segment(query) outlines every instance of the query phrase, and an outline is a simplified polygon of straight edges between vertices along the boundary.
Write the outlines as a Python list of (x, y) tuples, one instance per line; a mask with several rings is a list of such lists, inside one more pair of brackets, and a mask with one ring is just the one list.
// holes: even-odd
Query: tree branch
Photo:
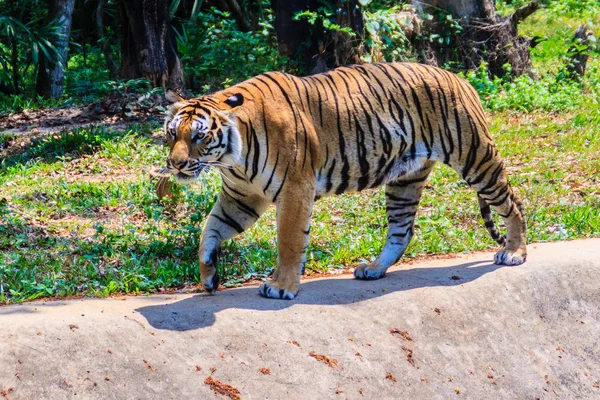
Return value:
[(541, 8), (545, 8), (545, 6), (538, 3), (537, 0), (535, 0), (516, 10), (509, 18), (511, 25), (516, 28), (519, 22), (523, 20), (532, 14), (536, 11)]

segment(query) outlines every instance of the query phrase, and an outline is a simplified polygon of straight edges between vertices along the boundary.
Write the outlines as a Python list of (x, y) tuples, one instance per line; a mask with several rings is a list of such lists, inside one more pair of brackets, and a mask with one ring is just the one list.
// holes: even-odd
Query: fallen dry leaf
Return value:
[(406, 346), (402, 346), (402, 350), (404, 350), (406, 354), (406, 358), (408, 362), (412, 365), (416, 367), (414, 358), (413, 357), (413, 351), (407, 347)]
[(390, 334), (395, 335), (397, 335), (403, 338), (404, 340), (411, 341), (413, 340), (408, 331), (403, 331), (395, 328), (390, 330)]
[(204, 383), (210, 387), (215, 393), (221, 394), (227, 396), (233, 400), (240, 400), (241, 396), (239, 390), (232, 386), (216, 380), (210, 376), (205, 379)]
[(266, 368), (259, 368), (260, 372), (264, 375), (270, 375), (270, 369)]
[(147, 369), (149, 369), (154, 372), (158, 370), (157, 369), (152, 367), (147, 360), (143, 360), (144, 364), (145, 364)]
[(0, 394), (4, 399), (8, 400), (8, 395), (12, 393), (15, 390), (12, 387), (11, 388), (0, 390)]
[(170, 181), (169, 177), (167, 177), (161, 176), (158, 181), (155, 188), (158, 200), (162, 200), (165, 197), (171, 195), (172, 182)]
[(310, 352), (312, 353), (309, 353), (309, 356), (314, 358), (317, 360), (322, 362), (326, 364), (331, 368), (335, 368), (338, 364), (338, 360), (334, 358), (330, 358), (329, 356), (325, 355), (318, 354), (314, 352)]
[(387, 372), (385, 378), (387, 380), (389, 380), (393, 382), (397, 382), (396, 378), (393, 376), (391, 372)]

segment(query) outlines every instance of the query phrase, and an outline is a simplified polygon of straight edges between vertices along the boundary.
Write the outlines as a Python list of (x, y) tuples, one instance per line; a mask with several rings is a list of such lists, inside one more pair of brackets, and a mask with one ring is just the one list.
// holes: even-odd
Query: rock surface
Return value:
[(256, 286), (223, 291), (214, 296), (195, 294), (40, 302), (0, 307), (0, 398), (17, 399), (52, 398), (143, 399), (226, 398), (213, 389), (246, 399), (400, 398), (423, 399), (471, 398), (475, 399), (600, 398), (600, 239), (530, 245), (528, 262), (516, 268), (492, 265), (493, 253), (480, 253), (449, 259), (397, 265), (381, 281), (358, 281), (347, 275), (305, 281), (297, 298), (293, 302), (260, 298)]

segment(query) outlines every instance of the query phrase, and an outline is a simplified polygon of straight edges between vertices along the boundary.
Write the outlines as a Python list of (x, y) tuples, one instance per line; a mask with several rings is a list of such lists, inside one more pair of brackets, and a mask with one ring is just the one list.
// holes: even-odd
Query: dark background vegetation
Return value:
[[(431, 0), (399, 2), (388, 0), (53, 0), (10, 0), (0, 3), (0, 91), (5, 112), (18, 110), (21, 105), (32, 99), (43, 105), (43, 99), (90, 100), (104, 96), (130, 80), (141, 79), (150, 87), (160, 87), (196, 93), (214, 91), (265, 71), (284, 70), (301, 75), (323, 72), (341, 65), (380, 61), (418, 61), (457, 71), (477, 70), (484, 62), (490, 78), (533, 74), (529, 51), (546, 39), (543, 34), (530, 36), (519, 34), (517, 25), (544, 6), (589, 14), (598, 7), (591, 0), (577, 1), (557, 0), (548, 4), (515, 0), (501, 2), (498, 11), (494, 0)], [(585, 58), (575, 56), (588, 52), (594, 32), (583, 24), (579, 39), (575, 39), (563, 72), (573, 78), (585, 72)]]
[[(382, 61), (413, 61), (436, 65), (462, 75), (476, 88), (484, 105), (496, 141), (527, 209), (529, 242), (600, 236), (600, 57), (594, 34), (600, 21), (600, 4), (595, 0), (558, 0), (532, 3), (520, 0), (432, 0), (416, 1), (360, 0), (11, 0), (0, 2), (0, 302), (21, 301), (45, 296), (106, 295), (117, 292), (153, 292), (192, 286), (198, 282), (197, 247), (202, 224), (221, 185), (216, 174), (208, 174), (200, 187), (175, 187), (173, 196), (158, 202), (149, 170), (163, 165), (166, 154), (160, 124), (164, 111), (161, 91), (168, 87), (193, 96), (218, 91), (262, 72), (277, 70), (299, 75), (318, 73), (346, 64)], [(350, 267), (358, 262), (373, 260), (385, 240), (384, 198), (379, 191), (321, 199), (314, 209), (308, 272)], [(477, 216), (477, 201), (453, 172), (441, 166), (430, 177), (416, 224), (416, 236), (407, 252), (407, 257), (494, 248)], [(247, 279), (266, 276), (276, 264), (274, 214), (271, 209), (254, 228), (225, 245), (220, 267), (226, 285), (235, 285)]]

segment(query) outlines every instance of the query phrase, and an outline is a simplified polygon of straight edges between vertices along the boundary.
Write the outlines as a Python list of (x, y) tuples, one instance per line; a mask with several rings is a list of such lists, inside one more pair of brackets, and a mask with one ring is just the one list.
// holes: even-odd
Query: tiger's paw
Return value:
[(382, 270), (372, 266), (368, 264), (361, 264), (356, 267), (354, 271), (354, 275), (357, 279), (366, 280), (373, 280), (381, 278), (385, 275), (386, 269)]
[(295, 285), (288, 285), (274, 280), (270, 280), (260, 285), (259, 290), (260, 295), (269, 298), (291, 300), (296, 296), (299, 290), (297, 282)]
[(500, 265), (504, 265), (513, 266), (520, 265), (524, 263), (526, 259), (526, 254), (520, 250), (515, 251), (517, 252), (512, 252), (505, 249), (502, 249), (495, 254), (494, 259), (494, 264)]
[(220, 283), (220, 278), (217, 272), (215, 270), (215, 273), (206, 280), (202, 280), (202, 283), (205, 290), (210, 294), (214, 294), (217, 290)]

